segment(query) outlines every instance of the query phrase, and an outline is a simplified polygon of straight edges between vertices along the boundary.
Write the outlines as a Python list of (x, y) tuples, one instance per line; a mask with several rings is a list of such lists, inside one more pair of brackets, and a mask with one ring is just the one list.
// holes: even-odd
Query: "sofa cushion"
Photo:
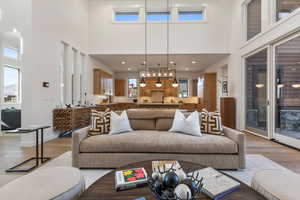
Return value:
[(130, 109), (126, 111), (129, 119), (149, 119), (166, 118), (173, 118), (175, 114), (176, 109)]
[(173, 118), (158, 118), (156, 121), (156, 130), (161, 131), (167, 131), (171, 129), (173, 121)]
[(131, 119), (130, 122), (131, 128), (134, 130), (155, 130), (156, 126), (156, 122), (155, 119)]
[(118, 135), (101, 135), (93, 137), (88, 138), (84, 140), (80, 143), (80, 152), (85, 153), (182, 153), (209, 154), (213, 153), (220, 154), (233, 154), (238, 153), (238, 147), (236, 143), (228, 138), (224, 136), (207, 135), (205, 134), (201, 137), (180, 134), (180, 133), (163, 132), (153, 131), (145, 131), (137, 131), (129, 132)]

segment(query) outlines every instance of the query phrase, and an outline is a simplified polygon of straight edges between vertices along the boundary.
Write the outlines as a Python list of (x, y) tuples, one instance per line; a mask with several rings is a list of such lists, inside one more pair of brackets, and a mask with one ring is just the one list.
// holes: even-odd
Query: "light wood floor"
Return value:
[[(246, 150), (248, 154), (260, 154), (280, 164), (285, 167), (290, 169), (300, 174), (300, 151), (287, 147), (283, 145), (272, 142), (253, 135), (247, 134), (246, 137)], [(28, 147), (24, 148), (19, 148), (19, 138), (14, 136), (2, 136), (0, 139), (0, 172), (4, 172), (8, 168), (17, 163), (27, 158), (35, 155), (35, 148)], [(71, 150), (71, 138), (58, 138), (45, 144), (45, 155), (53, 158), (58, 156), (63, 153)]]

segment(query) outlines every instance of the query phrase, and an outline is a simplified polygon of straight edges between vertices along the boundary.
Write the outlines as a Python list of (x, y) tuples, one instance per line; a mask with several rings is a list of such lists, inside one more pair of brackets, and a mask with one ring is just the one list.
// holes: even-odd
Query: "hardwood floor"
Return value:
[[(300, 151), (296, 150), (280, 144), (266, 140), (262, 138), (250, 134), (246, 134), (246, 152), (249, 154), (260, 154), (280, 164), (285, 167), (290, 169), (300, 174)], [(17, 163), (26, 159), (27, 158), (35, 155), (35, 148), (29, 147), (19, 147), (19, 137), (13, 136), (0, 136), (0, 172), (2, 173), (8, 168)], [(63, 153), (71, 150), (71, 138), (58, 138), (45, 144), (45, 155), (53, 158), (58, 156)]]

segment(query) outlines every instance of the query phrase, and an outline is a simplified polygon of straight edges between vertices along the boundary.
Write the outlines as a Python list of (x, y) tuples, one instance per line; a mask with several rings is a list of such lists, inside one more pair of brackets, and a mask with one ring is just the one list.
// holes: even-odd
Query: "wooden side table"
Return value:
[[(37, 127), (25, 129), (18, 129), (11, 131), (6, 131), (9, 133), (30, 133), (35, 132), (36, 134), (36, 156), (28, 159), (6, 170), (6, 172), (29, 172), (38, 167), (40, 162), (39, 163), (40, 159), (42, 164), (43, 163), (51, 159), (50, 157), (44, 157), (44, 130), (48, 128), (50, 128), (50, 126), (39, 126), (41, 127)], [(29, 167), (30, 168), (22, 169), (16, 169), (33, 160), (35, 160), (36, 161), (34, 165)], [(41, 152), (39, 152), (39, 135), (40, 133), (41, 145)]]

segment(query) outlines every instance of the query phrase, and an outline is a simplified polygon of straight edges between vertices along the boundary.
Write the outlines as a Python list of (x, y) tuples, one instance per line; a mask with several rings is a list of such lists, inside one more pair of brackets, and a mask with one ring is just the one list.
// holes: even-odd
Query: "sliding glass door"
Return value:
[(275, 139), (277, 139), (282, 142), (300, 148), (300, 35), (294, 37), (284, 41), (275, 46), (274, 50), (275, 58), (275, 69), (274, 73), (275, 77), (275, 93), (274, 118), (275, 122), (274, 135)]
[(246, 130), (250, 131), (265, 137), (268, 137), (267, 126), (268, 107), (267, 102), (268, 97), (267, 92), (268, 85), (267, 84), (267, 65), (268, 53), (267, 49), (265, 49), (246, 58), (245, 62), (246, 72), (246, 115)]

